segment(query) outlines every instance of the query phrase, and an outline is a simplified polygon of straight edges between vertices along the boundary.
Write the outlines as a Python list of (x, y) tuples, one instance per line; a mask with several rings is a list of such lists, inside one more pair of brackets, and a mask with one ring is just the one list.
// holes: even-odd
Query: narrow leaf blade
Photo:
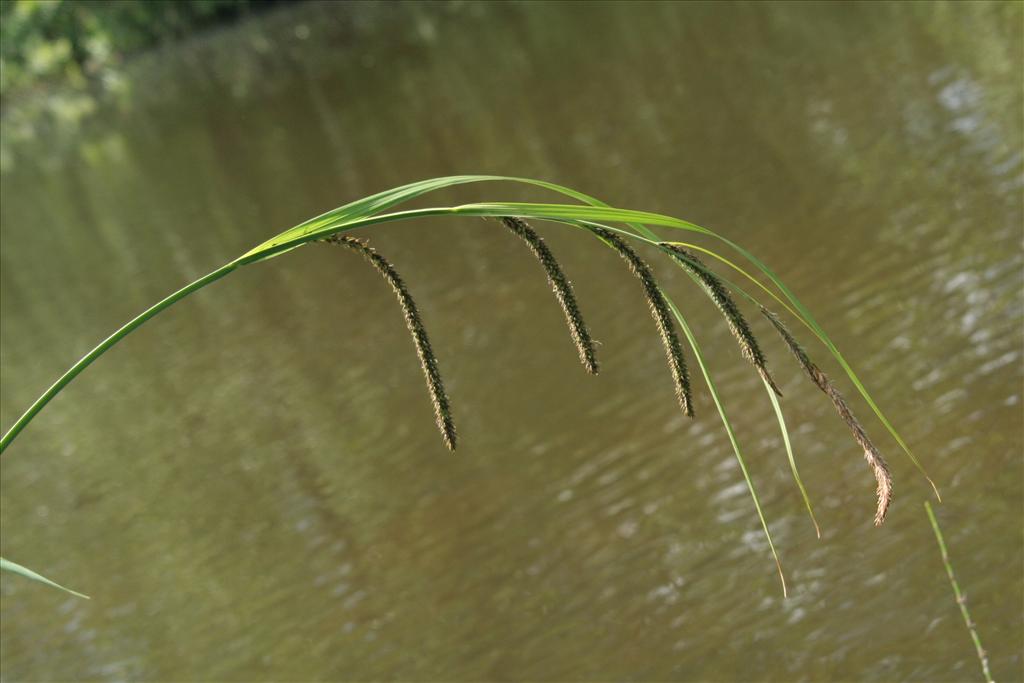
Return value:
[(43, 583), (84, 599), (91, 599), (90, 597), (61, 585), (21, 565), (0, 557), (0, 570), (11, 572), (36, 581)]
[(778, 421), (788, 458), (792, 474), (802, 496), (807, 510), (816, 532), (817, 537), (821, 539), (821, 533), (819, 525), (816, 519), (810, 499), (798, 470), (791, 444), (788, 431), (778, 399), (768, 382), (762, 378), (763, 383), (770, 398)]

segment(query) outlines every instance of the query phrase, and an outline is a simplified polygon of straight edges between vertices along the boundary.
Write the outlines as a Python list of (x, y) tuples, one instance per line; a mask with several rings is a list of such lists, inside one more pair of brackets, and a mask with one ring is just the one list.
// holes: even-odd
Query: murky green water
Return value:
[[(464, 219), (387, 225), (372, 230), (373, 243), (398, 266), (420, 302), (454, 400), (463, 445), (454, 457), (440, 443), (402, 316), (377, 274), (349, 255), (314, 246), (239, 272), (167, 312), (93, 366), (43, 413), (2, 458), (2, 553), (93, 595), (87, 603), (14, 577), (2, 577), (2, 675), (5, 680), (108, 679), (157, 680), (976, 680), (981, 674), (922, 509), (927, 485), (875, 421), (868, 425), (894, 467), (898, 496), (885, 527), (872, 528), (873, 481), (849, 435), (763, 323), (755, 323), (786, 395), (783, 406), (825, 536), (816, 539), (790, 475), (770, 404), (710, 304), (673, 268), (658, 269), (699, 333), (760, 490), (792, 592), (784, 601), (748, 495), (706, 389), (698, 390), (696, 421), (681, 418), (641, 291), (612, 252), (566, 228), (539, 226), (572, 278), (599, 346), (603, 372), (595, 379), (581, 371), (541, 272), (524, 247), (493, 223)], [(943, 489), (940, 520), (998, 681), (1022, 679), (1022, 509), (1022, 42), (1020, 5), (395, 5), (292, 8), (137, 63), (131, 93), (63, 151), (48, 137), (8, 158), (2, 201), (2, 423), (5, 428), (70, 363), (143, 307), (291, 224), (356, 197), (411, 180), (463, 172), (509, 173), (561, 181), (622, 206), (674, 214), (722, 231), (765, 259), (818, 315)], [(473, 186), (446, 193), (443, 201), (550, 198), (514, 187)]]

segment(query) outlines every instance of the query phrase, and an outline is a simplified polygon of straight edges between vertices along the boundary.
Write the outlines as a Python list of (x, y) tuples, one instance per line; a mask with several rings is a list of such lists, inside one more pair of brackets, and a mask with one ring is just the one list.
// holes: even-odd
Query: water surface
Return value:
[[(525, 247), (493, 221), (434, 219), (376, 227), (365, 234), (399, 269), (419, 302), (449, 386), (462, 441), (454, 457), (441, 444), (399, 309), (379, 276), (350, 254), (315, 246), (242, 270), (171, 309), (94, 365), (45, 410), (2, 458), (3, 554), (92, 595), (87, 603), (5, 574), (1, 582), (3, 679), (262, 680), (974, 680), (981, 674), (922, 509), (928, 485), (859, 399), (852, 402), (892, 465), (898, 496), (884, 528), (872, 528), (874, 482), (850, 436), (763, 321), (753, 320), (785, 396), (783, 408), (824, 535), (818, 541), (791, 478), (771, 406), (711, 305), (679, 271), (659, 262), (658, 272), (697, 332), (759, 489), (791, 589), (784, 601), (749, 495), (706, 388), (697, 388), (695, 421), (681, 417), (641, 291), (615, 254), (567, 227), (538, 225), (573, 281), (599, 347), (601, 376), (582, 371), (542, 273)], [(938, 515), (998, 681), (1022, 679), (1022, 488), (1022, 42), (1019, 4), (395, 4), (299, 6), (142, 58), (130, 70), (130, 88), (91, 124), (6, 150), (2, 205), (2, 328), (0, 420), (5, 428), (75, 359), (145, 306), (288, 226), (361, 195), (424, 177), (470, 172), (506, 173), (560, 181), (619, 205), (680, 216), (721, 231), (763, 257), (815, 312), (943, 490)], [(543, 192), (483, 185), (454, 189), (424, 203), (549, 198)], [(802, 335), (814, 355), (837, 380), (842, 372)]]

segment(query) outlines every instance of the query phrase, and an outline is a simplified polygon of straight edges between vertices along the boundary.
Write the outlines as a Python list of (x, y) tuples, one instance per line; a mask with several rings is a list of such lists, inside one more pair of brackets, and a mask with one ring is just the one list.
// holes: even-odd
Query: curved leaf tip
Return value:
[(91, 599), (90, 597), (61, 585), (23, 566), (8, 560), (4, 558), (0, 558), (0, 570), (11, 572), (25, 577), (51, 586), (81, 598), (87, 599)]

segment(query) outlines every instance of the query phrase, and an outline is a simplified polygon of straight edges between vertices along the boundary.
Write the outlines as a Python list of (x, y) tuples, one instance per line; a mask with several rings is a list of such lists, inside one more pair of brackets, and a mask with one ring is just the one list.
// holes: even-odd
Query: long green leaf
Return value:
[(42, 408), (89, 365), (102, 355), (119, 341), (156, 315), (180, 300), (211, 283), (225, 276), (237, 267), (234, 263), (229, 263), (186, 286), (153, 305), (120, 328), (84, 356), (68, 370), (52, 385), (44, 392), (0, 439), (0, 455), (4, 451)]
[[(303, 222), (286, 232), (301, 235), (331, 225), (337, 225), (353, 218), (368, 217), (426, 194), (437, 190), (457, 185), (480, 182), (512, 182), (540, 187), (568, 196), (588, 204), (605, 205), (594, 198), (567, 187), (540, 180), (519, 177), (488, 175), (462, 175), (429, 179), (412, 183), (378, 193), (342, 206)], [(283, 235), (279, 235), (253, 249), (248, 253), (259, 252)]]
[(767, 381), (762, 378), (763, 383), (769, 396), (779, 424), (793, 477), (799, 489), (818, 538), (821, 539), (821, 532), (812, 507), (809, 496), (798, 470), (789, 437), (788, 431), (777, 396)]
[(90, 599), (90, 597), (61, 585), (21, 565), (0, 557), (0, 570), (11, 572), (56, 588), (81, 598)]

